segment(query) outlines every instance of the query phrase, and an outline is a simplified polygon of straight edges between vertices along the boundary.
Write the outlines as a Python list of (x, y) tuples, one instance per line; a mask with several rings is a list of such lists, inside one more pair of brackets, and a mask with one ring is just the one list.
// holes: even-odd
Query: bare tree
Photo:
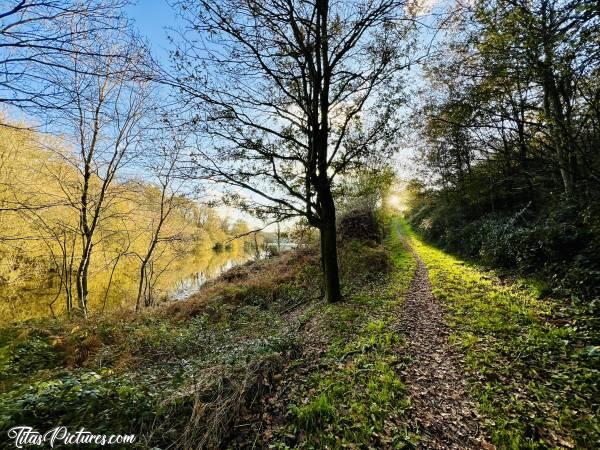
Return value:
[[(144, 254), (138, 256), (140, 260), (140, 274), (136, 304), (136, 311), (140, 310), (142, 306), (150, 306), (154, 303), (152, 289), (156, 281), (155, 279), (161, 272), (154, 271), (154, 259), (157, 248), (160, 244), (168, 244), (178, 240), (180, 235), (176, 232), (171, 234), (165, 234), (165, 225), (172, 213), (180, 204), (179, 192), (182, 186), (178, 172), (182, 154), (186, 147), (186, 137), (175, 130), (166, 128), (159, 132), (159, 137), (149, 141), (152, 148), (147, 150), (146, 155), (148, 162), (147, 166), (158, 186), (158, 194), (157, 211), (150, 211), (148, 215), (152, 217), (150, 225), (150, 237)], [(152, 198), (149, 203), (154, 203)]]
[[(71, 99), (60, 86), (53, 82), (57, 72), (63, 73), (73, 71), (72, 61), (75, 56), (80, 61), (85, 57), (103, 58), (108, 57), (126, 57), (121, 48), (110, 47), (104, 37), (109, 33), (128, 33), (129, 24), (122, 12), (128, 0), (1, 0), (0, 5), (0, 103), (25, 108), (39, 108), (45, 109), (60, 107)], [(80, 63), (76, 70), (80, 72), (87, 70), (94, 70), (92, 66), (85, 68)]]
[(320, 230), (321, 254), (328, 301), (340, 300), (336, 236), (335, 177), (360, 164), (364, 157), (391, 152), (389, 142), (399, 124), (394, 115), (398, 108), (400, 73), (407, 66), (411, 41), (409, 37), (414, 24), (404, 0), (331, 1), (327, 0), (237, 0), (203, 1), (179, 0), (175, 2), (189, 22), (188, 30), (182, 36), (184, 43), (174, 53), (178, 76), (167, 81), (180, 88), (183, 103), (192, 116), (191, 120), (208, 138), (200, 144), (194, 163), (194, 168), (211, 176), (214, 180), (245, 189), (251, 195), (239, 204), (250, 208), (260, 216), (274, 216), (279, 220), (295, 216), (304, 216), (311, 225)]
[[(0, 10), (0, 61), (4, 70), (0, 75), (0, 104), (26, 108), (28, 112), (41, 113), (52, 131), (59, 130), (75, 151), (64, 151), (64, 146), (50, 148), (65, 165), (75, 169), (65, 177), (55, 177), (62, 195), (48, 196), (44, 203), (30, 204), (21, 194), (19, 204), (8, 203), (7, 211), (23, 212), (39, 222), (53, 244), (49, 249), (60, 276), (61, 289), (65, 289), (68, 313), (73, 309), (73, 285), (81, 314), (87, 318), (89, 268), (94, 246), (111, 234), (100, 232), (102, 221), (115, 218), (115, 205), (125, 187), (117, 182), (120, 171), (131, 159), (132, 153), (140, 142), (149, 90), (142, 80), (147, 79), (148, 54), (132, 32), (122, 10), (129, 0), (23, 0), (1, 3)], [(58, 224), (47, 218), (42, 212), (61, 207), (70, 208), (78, 217), (78, 222)], [(120, 254), (114, 261), (113, 272), (120, 259)]]
[(39, 209), (26, 202), (21, 204), (18, 213), (27, 219), (36, 232), (35, 239), (43, 243), (47, 250), (59, 280), (59, 285), (56, 295), (48, 305), (52, 315), (55, 317), (54, 305), (64, 290), (65, 296), (65, 309), (69, 317), (73, 310), (73, 286), (74, 266), (76, 254), (77, 232), (71, 223), (58, 215), (47, 217), (48, 209)]
[[(79, 227), (80, 250), (75, 276), (78, 307), (83, 316), (87, 317), (88, 283), (88, 274), (94, 246), (98, 241), (97, 231), (105, 214), (119, 197), (113, 186), (121, 169), (133, 159), (144, 133), (143, 120), (146, 116), (150, 92), (147, 86), (134, 80), (137, 59), (144, 56), (134, 47), (127, 58), (99, 58), (91, 71), (77, 72), (79, 56), (75, 56), (70, 76), (62, 81), (61, 88), (69, 91), (73, 98), (72, 106), (61, 111), (60, 118), (72, 130), (75, 141), (77, 157), (66, 160), (75, 165), (79, 175), (76, 182), (64, 189), (68, 203), (77, 210), (79, 217)], [(113, 42), (115, 46), (121, 46), (119, 52), (125, 52), (124, 46), (132, 45), (127, 42), (117, 43)]]

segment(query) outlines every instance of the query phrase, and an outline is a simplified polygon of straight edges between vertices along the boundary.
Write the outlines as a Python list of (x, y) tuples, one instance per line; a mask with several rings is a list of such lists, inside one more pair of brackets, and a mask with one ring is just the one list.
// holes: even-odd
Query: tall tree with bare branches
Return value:
[(236, 0), (202, 1), (181, 0), (175, 2), (189, 22), (181, 45), (173, 52), (178, 75), (168, 81), (180, 89), (182, 102), (191, 115), (190, 120), (205, 136), (194, 161), (194, 168), (218, 181), (250, 192), (243, 204), (259, 214), (280, 219), (301, 216), (320, 231), (322, 263), (328, 300), (334, 302), (341, 298), (338, 270), (336, 232), (335, 179), (374, 155), (385, 156), (391, 149), (389, 143), (399, 123), (395, 115), (398, 108), (400, 76), (408, 64), (413, 23), (405, 0), (362, 0), (358, 1), (300, 0)]
[(54, 82), (73, 97), (69, 107), (62, 109), (57, 116), (73, 137), (74, 156), (65, 160), (74, 165), (79, 175), (74, 183), (66, 184), (63, 190), (68, 203), (76, 210), (79, 216), (78, 234), (80, 247), (75, 274), (76, 291), (79, 309), (83, 316), (87, 316), (88, 285), (89, 269), (94, 247), (99, 239), (97, 233), (100, 222), (106, 218), (106, 213), (119, 197), (119, 192), (113, 189), (122, 168), (133, 160), (143, 139), (144, 123), (149, 107), (150, 90), (146, 83), (137, 81), (137, 64), (144, 59), (145, 53), (127, 41), (116, 41), (117, 36), (108, 36), (118, 54), (127, 54), (126, 58), (115, 57), (84, 59), (85, 70), (77, 71), (80, 55), (74, 55), (68, 76)]
[(183, 183), (179, 174), (181, 159), (186, 148), (186, 136), (178, 130), (164, 126), (153, 139), (148, 139), (149, 148), (145, 150), (146, 167), (151, 176), (156, 189), (150, 192), (155, 198), (150, 199), (145, 206), (147, 216), (151, 217), (148, 229), (149, 238), (143, 253), (137, 255), (140, 261), (138, 289), (136, 303), (136, 312), (143, 307), (152, 306), (154, 302), (153, 287), (159, 274), (154, 274), (153, 268), (157, 253), (163, 252), (167, 247), (180, 239), (180, 233), (171, 229), (170, 233), (165, 230), (170, 217), (177, 209), (182, 207), (184, 199), (181, 195)]

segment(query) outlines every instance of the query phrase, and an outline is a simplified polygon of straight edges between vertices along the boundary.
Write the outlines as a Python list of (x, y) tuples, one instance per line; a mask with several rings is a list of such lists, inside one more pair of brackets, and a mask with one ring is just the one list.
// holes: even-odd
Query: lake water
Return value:
[[(159, 300), (183, 300), (197, 291), (207, 281), (213, 279), (233, 267), (254, 258), (256, 254), (244, 251), (243, 246), (238, 246), (231, 249), (218, 252), (210, 249), (195, 249), (169, 266), (160, 277), (155, 288), (155, 298)], [(49, 278), (45, 280), (38, 280), (0, 286), (0, 324), (51, 316), (51, 312), (48, 304), (56, 298), (60, 283), (58, 279)], [(89, 287), (89, 306), (91, 314), (98, 314), (103, 310), (134, 309), (137, 289), (139, 266), (132, 261), (122, 261), (114, 272), (110, 288), (107, 293), (108, 281), (110, 277), (110, 271), (106, 270), (91, 273)], [(65, 310), (63, 292), (52, 306), (56, 314), (64, 314)]]
[(200, 271), (195, 273), (176, 282), (168, 296), (169, 300), (184, 300), (186, 299), (196, 292), (208, 281), (215, 278), (221, 274), (245, 261), (245, 259), (233, 258), (232, 259), (228, 259), (221, 265), (217, 267), (213, 267), (211, 271)]

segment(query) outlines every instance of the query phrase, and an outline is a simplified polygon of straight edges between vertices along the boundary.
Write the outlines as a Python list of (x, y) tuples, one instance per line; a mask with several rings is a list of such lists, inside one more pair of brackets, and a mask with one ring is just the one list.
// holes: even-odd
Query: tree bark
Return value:
[(322, 265), (323, 269), (327, 301), (331, 303), (337, 302), (341, 300), (341, 295), (337, 251), (337, 242), (335, 206), (329, 186), (328, 185), (320, 196), (323, 218), (322, 223), (320, 228), (321, 252)]
[(89, 266), (91, 254), (91, 248), (85, 250), (84, 256), (77, 270), (77, 274), (76, 287), (78, 299), (78, 305), (83, 317), (87, 319), (88, 313), (87, 303), (88, 301), (88, 276)]
[(146, 266), (147, 262), (148, 261), (144, 260), (141, 265), (140, 270), (140, 277), (138, 287), (138, 291), (137, 295), (135, 311), (139, 312), (141, 308), (141, 302), (143, 294), (146, 275)]
[(568, 200), (573, 197), (574, 183), (574, 173), (571, 155), (570, 137), (566, 129), (565, 122), (565, 116), (563, 106), (557, 86), (557, 82), (553, 68), (555, 64), (553, 51), (547, 37), (545, 37), (544, 44), (544, 49), (545, 55), (542, 70), (542, 76), (544, 96), (544, 110), (551, 125), (550, 134), (555, 149), (559, 171), (562, 179), (565, 194)]

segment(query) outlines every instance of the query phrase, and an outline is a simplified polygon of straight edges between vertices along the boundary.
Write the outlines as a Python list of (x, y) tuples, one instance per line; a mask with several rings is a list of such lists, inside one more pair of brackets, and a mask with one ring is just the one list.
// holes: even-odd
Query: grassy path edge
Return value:
[(465, 353), (465, 362), (471, 385), (471, 391), (486, 419), (485, 424), (498, 448), (517, 449), (569, 448), (600, 448), (600, 425), (598, 417), (598, 357), (589, 353), (589, 336), (583, 335), (574, 323), (555, 320), (556, 306), (554, 302), (538, 298), (534, 289), (525, 285), (505, 284), (491, 272), (485, 272), (443, 252), (419, 239), (403, 220), (399, 220), (399, 230), (427, 265), (434, 295), (446, 307), (448, 323), (452, 330), (450, 341)]

